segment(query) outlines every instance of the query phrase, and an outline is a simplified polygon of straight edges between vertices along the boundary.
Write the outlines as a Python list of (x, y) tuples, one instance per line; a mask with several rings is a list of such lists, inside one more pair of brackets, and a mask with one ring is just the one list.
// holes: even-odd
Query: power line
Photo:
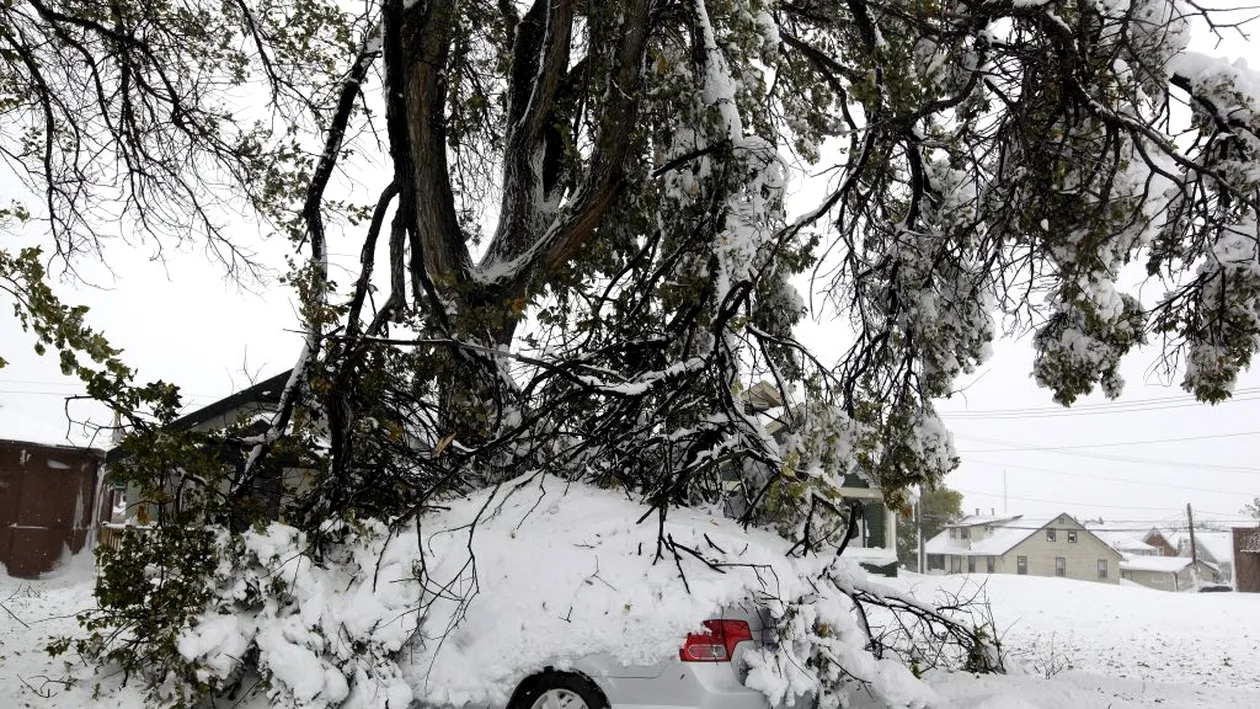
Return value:
[(1079, 473), (1046, 468), (969, 459), (967, 462), (994, 467), (1009, 468), (1091, 479), (1128, 483), (1149, 486), (1219, 494), (1248, 496), (1254, 494), (1251, 492), (1214, 489), (1191, 485), (1183, 485), (1145, 480), (1139, 480), (1084, 473)]
[(22, 390), (0, 389), (0, 394), (27, 395), (50, 396), (66, 397), (77, 396), (87, 396), (82, 390), (74, 391), (50, 391), (28, 390)]
[(80, 382), (73, 380), (58, 381), (54, 380), (32, 380), (16, 379), (0, 378), (0, 383), (7, 384), (47, 385), (52, 386), (81, 386)]
[(1038, 451), (1111, 461), (1137, 463), (1185, 469), (1218, 470), (1256, 474), (1260, 474), (1260, 468), (1171, 460), (1157, 459), (1086, 452), (1075, 450), (1053, 448), (1041, 448), (1017, 442), (962, 434), (954, 434), (959, 437), (986, 443), (1015, 447), (1022, 451)]
[[(1099, 504), (1092, 502), (1075, 502), (1008, 495), (1009, 499), (1044, 503), (1049, 504), (1057, 504), (1073, 506), (1083, 506), (1110, 509), (1118, 509), (1142, 511), (1171, 512), (1179, 512), (1181, 507), (1153, 507)], [(987, 497), (1000, 498), (1005, 496), (1001, 493), (990, 493), (954, 488), (950, 488), (965, 494)]]
[[(1179, 442), (1207, 440), (1260, 435), (1260, 431), (1246, 431), (1242, 432), (1145, 440), (1059, 446), (1036, 446), (971, 450), (959, 450), (958, 453), (982, 453), (1028, 451), (1059, 451), (1064, 450), (1161, 444)], [(966, 438), (971, 437), (961, 434), (954, 434)]]
[[(1098, 415), (1154, 411), (1203, 406), (1202, 402), (1187, 396), (1142, 399), (1125, 402), (1113, 402), (1094, 404), (1085, 404), (1069, 407), (1041, 407), (947, 411), (941, 411), (942, 416), (949, 418), (971, 419), (978, 418), (998, 420), (1033, 418), (1047, 418)], [(1233, 396), (1220, 404), (1251, 401), (1260, 401), (1260, 386), (1238, 390)]]
[[(960, 413), (989, 414), (1053, 412), (1065, 412), (1087, 410), (1123, 408), (1156, 404), (1160, 405), (1170, 403), (1185, 403), (1192, 404), (1201, 402), (1187, 394), (1179, 394), (1171, 396), (1126, 400), (1118, 400), (1063, 406), (1017, 407), (990, 409), (968, 410)], [(1233, 396), (1260, 394), (1260, 386), (1241, 388), (1233, 392)]]
[[(60, 391), (31, 390), (13, 389), (0, 389), (0, 394), (25, 395), (66, 397), (79, 397), (90, 398), (83, 389), (76, 390)], [(185, 399), (187, 403), (193, 399), (211, 399), (224, 398), (221, 396), (214, 396), (187, 392), (181, 389), (179, 393)]]

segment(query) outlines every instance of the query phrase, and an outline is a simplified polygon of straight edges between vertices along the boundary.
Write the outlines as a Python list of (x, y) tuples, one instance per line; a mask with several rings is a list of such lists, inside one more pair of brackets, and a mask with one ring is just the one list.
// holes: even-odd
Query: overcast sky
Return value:
[[(966, 509), (1029, 514), (1067, 513), (1116, 521), (1182, 521), (1189, 502), (1202, 520), (1237, 521), (1241, 505), (1260, 494), (1260, 374), (1245, 374), (1233, 401), (1214, 407), (1195, 403), (1176, 386), (1150, 371), (1159, 353), (1149, 350), (1132, 355), (1125, 363), (1126, 393), (1117, 403), (1092, 395), (1068, 410), (1056, 405), (1030, 378), (1032, 354), (1029, 338), (997, 343), (992, 360), (963, 384), (964, 393), (940, 404), (964, 462), (946, 483), (964, 493)], [(290, 290), (280, 285), (245, 290), (231, 281), (198, 250), (168, 255), (164, 263), (154, 260), (151, 250), (115, 245), (106, 254), (112, 272), (99, 265), (79, 264), (90, 285), (64, 283), (61, 296), (91, 306), (90, 324), (103, 330), (145, 381), (161, 378), (181, 385), (190, 408), (205, 405), (257, 380), (289, 368), (301, 345)], [(0, 352), (11, 364), (0, 371), (0, 438), (85, 443), (83, 430), (67, 426), (65, 397), (82, 390), (77, 381), (60, 376), (54, 357), (35, 357), (28, 337), (7, 313), (0, 316)], [(71, 416), (106, 423), (108, 415), (92, 402), (70, 402)], [(825, 350), (831, 332), (825, 323), (805, 327), (805, 338)], [(1223, 55), (1245, 56), (1252, 47), (1239, 40), (1223, 46)], [(282, 269), (285, 244), (266, 246), (269, 261)], [(34, 237), (1, 235), (7, 248)], [(12, 181), (0, 176), (0, 193), (16, 194)]]

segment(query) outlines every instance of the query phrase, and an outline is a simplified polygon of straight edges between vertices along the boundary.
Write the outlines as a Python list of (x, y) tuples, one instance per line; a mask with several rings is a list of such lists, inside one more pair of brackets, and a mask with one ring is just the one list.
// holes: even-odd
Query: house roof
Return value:
[[(998, 519), (990, 518), (988, 523), (993, 527), (993, 531), (981, 540), (972, 539), (950, 538), (948, 528), (925, 543), (925, 554), (935, 554), (969, 556), (1001, 556), (1061, 516), (1045, 517), (1027, 517), (1019, 515)], [(961, 527), (972, 528), (986, 523), (974, 521), (978, 518), (972, 516), (950, 526), (955, 529)]]
[(951, 524), (950, 526), (957, 527), (967, 527), (996, 524), (1009, 522), (1016, 520), (1021, 519), (1021, 515), (968, 515), (960, 520)]
[(104, 450), (98, 449), (93, 447), (79, 446), (68, 444), (58, 444), (24, 440), (0, 439), (0, 448), (15, 449), (39, 449), (47, 451), (58, 451), (80, 455), (103, 460), (106, 454)]
[[(252, 404), (277, 404), (280, 400), (281, 393), (291, 374), (291, 369), (281, 373), (221, 399), (206, 406), (192, 411), (168, 424), (167, 428), (182, 431), (193, 429), (202, 424), (230, 414), (236, 410)], [(126, 453), (117, 446), (106, 453), (106, 463), (114, 463), (126, 457)]]
[(1131, 552), (1145, 554), (1150, 554), (1158, 551), (1158, 547), (1144, 541), (1150, 531), (1137, 532), (1132, 525), (1122, 526), (1117, 526), (1095, 523), (1086, 523), (1086, 528), (1105, 543), (1120, 552)]
[(226, 397), (204, 407), (193, 411), (173, 421), (168, 427), (177, 430), (186, 430), (230, 413), (234, 410), (247, 405), (260, 403), (275, 404), (279, 402), (281, 393), (291, 374), (291, 369), (286, 371)]
[(754, 384), (742, 393), (741, 397), (752, 413), (760, 413), (783, 407), (785, 403), (778, 387), (771, 383), (763, 380)]
[(1183, 544), (1183, 537), (1181, 532), (1174, 530), (1165, 530), (1154, 526), (1151, 531), (1147, 533), (1148, 537), (1152, 533), (1158, 534), (1171, 546), (1175, 549), (1179, 549)]
[[(1178, 573), (1191, 565), (1193, 560), (1188, 557), (1156, 556), (1128, 556), (1119, 563), (1122, 570), (1173, 573)], [(1215, 566), (1206, 562), (1200, 561), (1203, 565), (1215, 570)]]

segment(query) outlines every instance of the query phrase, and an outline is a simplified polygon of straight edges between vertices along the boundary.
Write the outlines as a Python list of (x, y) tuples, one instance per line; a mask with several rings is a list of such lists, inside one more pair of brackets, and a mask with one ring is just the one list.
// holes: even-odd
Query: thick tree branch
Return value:
[(401, 15), (400, 35), (403, 71), (389, 87), (391, 92), (401, 92), (406, 111), (405, 124), (408, 134), (408, 149), (412, 174), (406, 183), (413, 195), (415, 233), (412, 260), (412, 270), (422, 270), (434, 284), (444, 289), (464, 282), (469, 275), (471, 260), (457, 216), (447, 157), (446, 104), (446, 76), (456, 21), (457, 3), (452, 0), (424, 0), (389, 11)]

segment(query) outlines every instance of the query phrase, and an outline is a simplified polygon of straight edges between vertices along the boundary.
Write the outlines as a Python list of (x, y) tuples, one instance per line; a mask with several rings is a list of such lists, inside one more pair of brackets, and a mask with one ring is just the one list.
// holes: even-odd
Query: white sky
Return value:
[[(964, 462), (946, 483), (965, 493), (965, 508), (1035, 514), (1063, 512), (1112, 520), (1183, 520), (1186, 502), (1193, 504), (1198, 519), (1240, 520), (1239, 508), (1260, 493), (1260, 373), (1245, 374), (1235, 400), (1215, 407), (1195, 403), (1177, 387), (1147, 372), (1159, 354), (1152, 349), (1134, 354), (1125, 363), (1126, 392), (1117, 404), (1094, 394), (1065, 411), (1030, 379), (1032, 351), (1029, 339), (996, 343), (993, 358), (962, 387), (965, 393), (941, 404)], [(59, 292), (65, 300), (90, 305), (90, 324), (103, 330), (145, 381), (159, 378), (182, 385), (189, 410), (227, 395), (256, 378), (264, 378), (291, 366), (300, 344), (290, 290), (277, 284), (250, 292), (232, 283), (196, 249), (170, 256), (163, 265), (148, 250), (115, 245), (105, 254), (114, 275), (99, 265), (79, 264), (95, 287), (66, 282)], [(0, 352), (11, 364), (0, 371), (0, 437), (51, 442), (85, 442), (83, 431), (67, 426), (64, 397), (82, 390), (77, 381), (61, 376), (54, 357), (38, 358), (30, 348), (31, 340), (7, 313), (0, 316)], [(802, 335), (822, 352), (835, 351), (826, 325), (809, 325)], [(106, 412), (94, 403), (80, 401), (69, 404), (73, 416), (108, 423)], [(1217, 50), (1230, 57), (1246, 56), (1255, 47), (1236, 40)], [(269, 262), (283, 270), (284, 243), (267, 246)], [(1, 180), (0, 197), (18, 193), (10, 179)], [(5, 247), (19, 246), (25, 237), (0, 236)]]

